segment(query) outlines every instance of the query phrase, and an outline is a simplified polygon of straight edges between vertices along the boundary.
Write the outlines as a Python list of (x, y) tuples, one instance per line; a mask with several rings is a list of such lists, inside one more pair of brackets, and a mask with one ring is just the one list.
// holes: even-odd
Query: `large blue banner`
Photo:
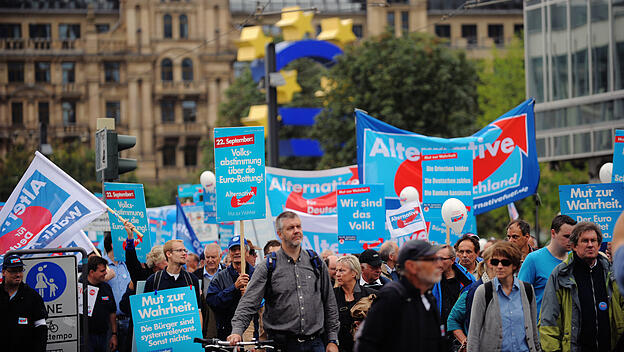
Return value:
[(230, 127), (228, 128), (215, 128), (214, 133), (217, 208), (217, 222), (266, 218), (265, 159), (264, 136), (264, 127)]
[(588, 221), (596, 223), (601, 229), (603, 236), (603, 242), (611, 242), (613, 229), (618, 218), (624, 209), (623, 205), (624, 199), (624, 183), (610, 183), (606, 184), (559, 185), (559, 192), (561, 214), (567, 215), (579, 222), (584, 221)]
[(181, 351), (203, 351), (201, 345), (193, 342), (194, 338), (202, 338), (200, 317), (197, 305), (197, 300), (194, 288), (186, 286), (178, 288), (168, 289), (130, 296), (131, 311), (134, 324), (134, 334), (138, 352), (154, 351), (168, 351), (172, 352)]
[[(422, 206), (424, 216), (429, 229), (428, 238), (432, 243), (442, 244), (446, 243), (446, 228), (441, 213), (442, 204), (449, 198), (456, 198), (463, 202), (467, 209), (467, 220), (462, 232), (476, 234), (477, 229), (473, 209), (473, 198), (472, 193), (473, 187), (472, 152), (468, 150), (441, 151), (437, 150), (422, 150), (422, 157), (423, 202)], [(454, 243), (460, 238), (461, 234), (456, 234), (451, 230), (450, 244)]]
[(624, 182), (624, 130), (617, 129), (615, 132), (614, 148), (613, 157), (612, 182)]
[(389, 235), (385, 228), (385, 210), (384, 187), (383, 185), (364, 184), (366, 185), (339, 185), (337, 190), (338, 212), (338, 231), (339, 253), (360, 253), (366, 249), (379, 247), (383, 243), (385, 239), (389, 239)]
[(472, 151), (473, 165), (473, 184), (474, 214), (480, 214), (534, 194), (539, 182), (539, 169), (535, 144), (535, 129), (534, 125), (533, 100), (527, 100), (502, 116), (472, 136), (449, 139), (425, 136), (397, 128), (374, 118), (356, 109), (357, 158), (361, 183), (378, 183), (386, 185), (385, 189), (388, 209), (399, 208), (399, 194), (406, 186), (414, 186), (422, 195), (422, 159), (421, 154), (423, 149), (466, 149)]
[(177, 239), (183, 240), (186, 248), (201, 257), (203, 250), (201, 243), (197, 237), (180, 203), (178, 198), (176, 198), (176, 216), (175, 235)]
[[(107, 205), (135, 226), (145, 236), (141, 237), (135, 235), (134, 241), (138, 259), (142, 262), (146, 262), (146, 255), (150, 252), (152, 243), (150, 239), (150, 230), (146, 208), (144, 189), (142, 184), (119, 183), (112, 183), (104, 182), (104, 192)], [(109, 218), (114, 255), (117, 261), (125, 261), (125, 251), (127, 234), (123, 224), (117, 217), (111, 215)]]

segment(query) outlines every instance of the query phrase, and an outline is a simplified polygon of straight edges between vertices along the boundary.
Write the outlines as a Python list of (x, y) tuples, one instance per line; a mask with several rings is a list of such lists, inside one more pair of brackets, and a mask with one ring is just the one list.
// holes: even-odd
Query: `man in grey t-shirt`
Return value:
[(282, 351), (298, 350), (302, 349), (317, 352), (337, 352), (339, 323), (337, 306), (326, 265), (319, 259), (320, 268), (316, 268), (309, 253), (300, 247), (303, 237), (301, 221), (295, 213), (287, 211), (279, 215), (276, 220), (277, 233), (282, 242), (281, 248), (276, 254), (274, 267), (270, 273), (266, 263), (257, 265), (245, 293), (241, 299), (232, 320), (232, 333), (227, 339), (233, 345), (242, 340), (241, 336), (259, 307), (263, 298), (265, 298), (265, 311), (263, 317), (264, 327), (269, 339), (274, 340)]

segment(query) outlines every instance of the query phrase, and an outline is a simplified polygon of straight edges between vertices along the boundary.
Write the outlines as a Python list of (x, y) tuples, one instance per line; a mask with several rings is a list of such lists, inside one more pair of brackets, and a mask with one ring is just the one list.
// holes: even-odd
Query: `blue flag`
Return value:
[(195, 233), (188, 219), (185, 214), (181, 205), (178, 198), (176, 196), (176, 217), (175, 234), (175, 238), (183, 240), (186, 248), (191, 248), (192, 252), (200, 256), (203, 250), (202, 246)]

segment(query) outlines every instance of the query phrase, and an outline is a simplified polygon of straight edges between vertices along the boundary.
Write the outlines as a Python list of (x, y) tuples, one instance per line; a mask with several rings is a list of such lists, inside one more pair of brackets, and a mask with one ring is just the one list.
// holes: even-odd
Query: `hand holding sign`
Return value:
[(444, 202), (441, 209), (441, 214), (444, 222), (447, 227), (447, 242), (450, 242), (448, 228), (452, 229), (456, 234), (460, 235), (466, 222), (467, 216), (467, 211), (466, 207), (463, 202), (456, 198), (450, 198)]

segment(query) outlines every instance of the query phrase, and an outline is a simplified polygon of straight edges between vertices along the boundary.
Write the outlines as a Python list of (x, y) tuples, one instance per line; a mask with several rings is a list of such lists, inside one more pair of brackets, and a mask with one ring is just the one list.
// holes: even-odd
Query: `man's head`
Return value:
[(302, 230), (301, 221), (299, 217), (293, 212), (289, 211), (285, 211), (280, 214), (276, 219), (276, 231), (282, 242), (282, 244), (291, 248), (295, 248), (300, 246), (303, 238), (303, 234)]
[(163, 245), (154, 245), (146, 257), (146, 262), (149, 268), (155, 269), (153, 271), (163, 270), (167, 265), (167, 261), (163, 251)]
[(529, 223), (521, 219), (517, 219), (510, 222), (507, 227), (507, 240), (512, 243), (518, 246), (518, 248), (522, 249), (526, 248), (529, 242), (530, 234), (530, 227)]
[(444, 245), (442, 246), (441, 246), (437, 253), (437, 255), (441, 260), (442, 268), (443, 272), (448, 272), (452, 270), (452, 266), (455, 260), (456, 255), (455, 254), (455, 250), (449, 245)]
[(281, 247), (281, 243), (279, 241), (275, 240), (269, 240), (265, 245), (263, 249), (264, 254), (265, 258), (269, 253), (273, 252), (277, 252)]
[(97, 284), (105, 282), (106, 270), (107, 266), (107, 262), (104, 258), (97, 256), (89, 257), (87, 266), (88, 270), (88, 280), (90, 283)]
[(569, 239), (572, 249), (578, 257), (587, 262), (592, 262), (597, 258), (599, 249), (602, 242), (602, 234), (600, 228), (595, 223), (589, 222), (579, 222), (573, 229)]
[(8, 287), (17, 287), (21, 283), (23, 279), (24, 265), (19, 255), (15, 254), (11, 254), (4, 257), (2, 270), (3, 280), (4, 284)]
[(113, 252), (112, 239), (111, 232), (106, 231), (104, 237), (104, 247), (105, 251), (107, 254)]
[(367, 283), (371, 283), (379, 279), (381, 272), (381, 266), (382, 262), (381, 257), (377, 251), (373, 249), (368, 249), (360, 254), (359, 260), (361, 264), (362, 272), (362, 277)]
[[(241, 265), (241, 256), (242, 258), (241, 249), (241, 241), (240, 236), (236, 235), (230, 241), (228, 245), (228, 255), (230, 259), (232, 266), (237, 270), (239, 270)], [(247, 245), (245, 250), (249, 251), (249, 247)]]
[(405, 243), (399, 251), (398, 260), (399, 273), (406, 278), (415, 286), (420, 289), (426, 288), (430, 288), (436, 283), (440, 281), (442, 273), (442, 266), (437, 255), (439, 248), (431, 245), (430, 243), (420, 240), (412, 240)]
[(168, 263), (169, 264), (175, 263), (179, 265), (183, 265), (186, 264), (186, 260), (188, 251), (184, 246), (184, 244), (182, 240), (173, 239), (175, 240), (170, 240), (166, 242), (163, 246), (163, 253), (164, 253)]
[(189, 253), (187, 254), (186, 263), (188, 271), (193, 272), (198, 269), (200, 259), (198, 255), (194, 253)]
[(218, 244), (213, 242), (205, 246), (204, 253), (204, 268), (209, 272), (214, 272), (218, 269), (219, 263), (221, 256), (221, 249)]
[(322, 259), (322, 260), (326, 260), (329, 256), (335, 255), (335, 253), (330, 249), (326, 249), (322, 251), (320, 255)]
[(254, 245), (251, 240), (246, 240), (248, 250), (246, 254), (246, 260), (249, 265), (255, 266), (256, 264), (257, 259), (258, 255), (257, 250), (261, 248), (259, 248), (254, 246)]
[(567, 251), (571, 250), (571, 245), (569, 239), (572, 231), (574, 227), (577, 223), (574, 219), (569, 216), (565, 215), (557, 215), (553, 220), (551, 224), (551, 240), (554, 246), (561, 251)]
[(471, 235), (464, 235), (455, 243), (454, 247), (460, 263), (463, 267), (470, 268), (476, 266), (476, 261), (480, 251), (480, 247), (479, 240), (475, 236)]
[(328, 269), (331, 279), (335, 280), (336, 276), (336, 265), (338, 258), (336, 255), (329, 255), (325, 260), (326, 266), (327, 264)]
[(395, 241), (385, 241), (382, 245), (380, 249), (379, 253), (383, 262), (387, 263), (390, 267), (394, 268), (394, 266), (397, 260), (398, 256), (399, 247)]

